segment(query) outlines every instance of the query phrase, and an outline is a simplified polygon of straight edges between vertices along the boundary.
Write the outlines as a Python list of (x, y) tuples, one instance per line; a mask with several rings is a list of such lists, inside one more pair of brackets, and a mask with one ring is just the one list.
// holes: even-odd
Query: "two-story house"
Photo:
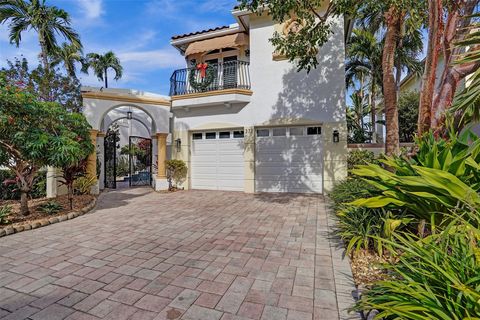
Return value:
[(185, 57), (186, 68), (175, 71), (171, 77), (171, 110), (173, 114), (172, 157), (188, 162), (189, 176), (184, 186), (194, 189), (231, 190), (249, 192), (308, 192), (321, 193), (331, 188), (332, 184), (346, 176), (346, 137), (344, 61), (344, 18), (332, 18), (333, 31), (329, 41), (318, 50), (319, 66), (309, 73), (305, 71), (297, 72), (296, 66), (277, 53), (269, 40), (275, 32), (284, 33), (291, 32), (296, 23), (295, 19), (279, 25), (266, 14), (259, 16), (246, 11), (235, 9), (232, 13), (238, 23), (232, 25), (172, 37), (171, 44)]

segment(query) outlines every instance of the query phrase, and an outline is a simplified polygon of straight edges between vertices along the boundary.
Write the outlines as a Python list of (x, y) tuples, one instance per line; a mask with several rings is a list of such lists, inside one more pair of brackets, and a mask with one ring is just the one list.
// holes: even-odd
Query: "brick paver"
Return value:
[(155, 193), (148, 189), (139, 188), (108, 192), (101, 195), (96, 210), (91, 214), (46, 227), (13, 235), (0, 239), (0, 319), (60, 320), (121, 319), (214, 320), (239, 319), (274, 320), (301, 319), (330, 320), (356, 318), (345, 311), (352, 304), (351, 293), (353, 289), (348, 262), (342, 259), (338, 246), (330, 237), (332, 221), (323, 197), (314, 195), (269, 194), (251, 195), (234, 192), (190, 191), (171, 193)]

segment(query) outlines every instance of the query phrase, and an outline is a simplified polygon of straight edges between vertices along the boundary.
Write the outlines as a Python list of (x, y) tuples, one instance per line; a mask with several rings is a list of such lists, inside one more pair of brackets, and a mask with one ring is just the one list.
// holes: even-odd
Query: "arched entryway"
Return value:
[(152, 134), (154, 130), (154, 121), (146, 112), (138, 108), (130, 106), (119, 106), (114, 109), (110, 110), (105, 116), (102, 124), (103, 132), (106, 132), (104, 139), (103, 180), (103, 187), (112, 189), (142, 186), (153, 186), (153, 170), (157, 168), (157, 163), (153, 153)]
[(101, 89), (88, 87), (81, 90), (84, 104), (83, 112), (92, 127), (91, 137), (96, 147), (95, 153), (90, 156), (87, 170), (89, 175), (96, 175), (98, 179), (97, 188), (92, 192), (99, 192), (100, 189), (128, 187), (139, 185), (149, 185), (158, 190), (164, 190), (168, 189), (165, 171), (165, 162), (170, 144), (167, 140), (170, 129), (170, 101), (168, 97), (131, 90), (117, 89)]

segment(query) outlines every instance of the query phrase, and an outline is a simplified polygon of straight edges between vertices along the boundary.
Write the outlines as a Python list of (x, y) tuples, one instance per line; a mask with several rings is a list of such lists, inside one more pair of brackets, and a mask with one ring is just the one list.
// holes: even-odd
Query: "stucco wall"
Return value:
[(308, 74), (304, 71), (297, 72), (295, 65), (285, 60), (281, 61), (275, 61), (271, 58), (275, 48), (269, 41), (275, 30), (275, 23), (268, 17), (260, 17), (252, 16), (250, 24), (250, 68), (252, 96), (251, 102), (245, 105), (233, 105), (229, 108), (219, 106), (191, 108), (187, 111), (179, 109), (173, 111), (175, 116), (175, 128), (185, 130), (202, 128), (214, 123), (228, 123), (233, 127), (256, 126), (274, 124), (284, 121), (292, 123), (299, 119), (305, 122), (330, 122), (345, 121), (344, 64), (345, 55), (344, 51), (343, 18), (337, 17), (333, 22), (333, 28), (334, 32), (327, 43), (320, 49), (318, 54), (319, 66)]

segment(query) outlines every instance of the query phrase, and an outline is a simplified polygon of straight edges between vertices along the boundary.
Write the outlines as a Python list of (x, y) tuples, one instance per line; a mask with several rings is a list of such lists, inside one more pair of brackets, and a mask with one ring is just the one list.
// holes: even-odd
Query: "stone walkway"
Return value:
[(351, 293), (353, 287), (349, 265), (329, 239), (329, 221), (323, 197), (276, 194), (252, 195), (234, 192), (189, 191), (166, 194), (153, 193), (148, 189), (129, 189), (102, 194), (95, 212), (78, 218), (38, 229), (0, 238), (0, 319), (58, 320), (129, 319), (241, 320), (246, 319), (279, 320), (324, 319), (328, 320), (356, 318), (345, 311), (352, 303)]

